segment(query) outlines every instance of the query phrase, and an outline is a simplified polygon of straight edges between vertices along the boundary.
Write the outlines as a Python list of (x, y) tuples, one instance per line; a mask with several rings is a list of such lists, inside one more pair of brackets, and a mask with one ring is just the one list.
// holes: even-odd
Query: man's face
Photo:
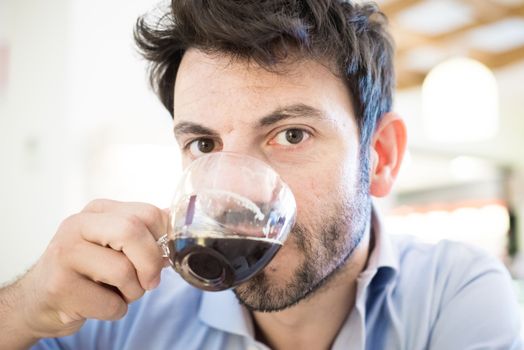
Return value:
[(369, 216), (369, 197), (366, 189), (360, 186), (359, 138), (349, 92), (344, 83), (321, 64), (311, 61), (303, 61), (285, 67), (284, 73), (272, 73), (252, 63), (234, 60), (227, 56), (209, 55), (197, 50), (189, 50), (184, 56), (178, 72), (174, 94), (174, 121), (176, 138), (182, 150), (184, 166), (204, 153), (226, 151), (250, 155), (264, 161), (274, 168), (293, 191), (297, 204), (297, 223), (281, 250), (264, 271), (235, 290), (239, 300), (254, 310), (275, 311), (293, 305), (316, 289), (339, 267), (343, 265), (364, 234)]

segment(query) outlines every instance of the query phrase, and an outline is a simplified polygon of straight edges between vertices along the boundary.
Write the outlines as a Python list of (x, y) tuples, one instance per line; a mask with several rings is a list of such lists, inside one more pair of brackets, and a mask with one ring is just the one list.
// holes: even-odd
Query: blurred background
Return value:
[[(168, 208), (180, 169), (169, 116), (148, 87), (145, 64), (133, 47), (132, 30), (137, 16), (157, 7), (157, 0), (54, 0), (45, 2), (32, 0), (0, 0), (0, 219), (0, 283), (9, 282), (29, 268), (42, 252), (64, 218), (80, 210), (89, 200), (100, 197), (148, 202)], [(409, 130), (409, 151), (393, 195), (377, 202), (384, 211), (386, 224), (392, 233), (412, 234), (429, 243), (444, 239), (458, 240), (479, 246), (503, 261), (513, 275), (517, 292), (524, 303), (524, 153), (524, 0), (381, 0), (379, 4), (390, 20), (397, 47), (396, 63), (398, 88), (394, 107), (406, 120)]]

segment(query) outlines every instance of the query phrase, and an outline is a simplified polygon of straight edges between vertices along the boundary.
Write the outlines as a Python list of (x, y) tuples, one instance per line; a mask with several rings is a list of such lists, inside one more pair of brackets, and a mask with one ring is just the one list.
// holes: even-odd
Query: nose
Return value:
[(238, 154), (242, 155), (246, 155), (251, 157), (256, 158), (268, 164), (270, 160), (267, 155), (264, 151), (263, 146), (263, 141), (256, 142), (258, 140), (254, 137), (249, 137), (247, 133), (244, 133), (239, 130), (233, 130), (233, 131), (222, 137), (222, 151), (225, 152)]
[[(232, 215), (236, 212), (249, 213), (248, 217), (242, 213), (242, 218), (250, 220), (261, 221), (265, 220), (265, 214), (259, 204), (272, 203), (282, 190), (282, 185), (276, 172), (264, 162), (257, 158), (242, 153), (222, 152), (216, 152), (198, 159), (192, 165), (190, 183), (191, 193), (195, 193), (199, 196), (196, 200), (201, 208), (206, 208), (205, 212), (212, 213), (211, 217), (226, 215)], [(200, 191), (207, 193), (204, 197), (198, 195)]]

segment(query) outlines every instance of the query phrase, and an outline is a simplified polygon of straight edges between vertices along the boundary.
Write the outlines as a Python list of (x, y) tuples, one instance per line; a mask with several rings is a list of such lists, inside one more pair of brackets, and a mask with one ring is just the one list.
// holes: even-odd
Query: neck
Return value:
[(369, 230), (358, 247), (354, 251), (347, 263), (325, 284), (311, 296), (303, 300), (296, 305), (281, 311), (268, 313), (254, 312), (253, 315), (257, 330), (257, 338), (268, 345), (273, 349), (288, 349), (293, 348), (306, 349), (329, 349), (355, 304), (357, 285), (357, 277), (366, 265), (370, 249), (370, 235)]

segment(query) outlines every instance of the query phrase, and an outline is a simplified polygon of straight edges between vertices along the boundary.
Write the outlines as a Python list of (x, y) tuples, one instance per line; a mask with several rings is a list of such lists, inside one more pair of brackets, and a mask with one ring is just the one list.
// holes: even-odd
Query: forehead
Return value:
[(327, 112), (339, 108), (353, 116), (350, 93), (343, 81), (332, 73), (326, 66), (311, 60), (303, 60), (288, 63), (276, 72), (267, 70), (252, 62), (232, 58), (226, 55), (208, 54), (196, 49), (190, 49), (185, 54), (178, 70), (174, 93), (174, 110), (175, 122), (179, 119), (199, 119), (212, 116), (221, 120), (228, 117), (234, 117), (247, 120), (285, 106), (302, 103)]

